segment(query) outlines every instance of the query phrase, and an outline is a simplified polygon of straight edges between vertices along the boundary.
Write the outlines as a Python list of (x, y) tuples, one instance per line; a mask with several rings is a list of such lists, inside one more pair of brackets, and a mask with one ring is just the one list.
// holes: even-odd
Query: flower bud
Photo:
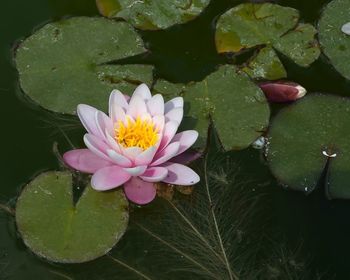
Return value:
[(274, 82), (268, 82), (260, 83), (259, 85), (260, 87), (263, 91), (268, 101), (276, 103), (281, 103), (294, 101), (302, 97), (306, 94), (306, 89), (298, 84), (293, 82), (281, 81), (278, 81)]

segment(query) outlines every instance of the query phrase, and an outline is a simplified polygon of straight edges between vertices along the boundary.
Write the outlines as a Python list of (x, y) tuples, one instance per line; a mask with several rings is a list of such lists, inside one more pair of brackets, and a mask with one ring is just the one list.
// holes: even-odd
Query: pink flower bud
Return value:
[(268, 101), (276, 103), (281, 103), (294, 101), (302, 97), (306, 94), (306, 89), (298, 84), (293, 82), (281, 81), (278, 81), (274, 82), (268, 82), (260, 83), (259, 85), (260, 87), (263, 91)]

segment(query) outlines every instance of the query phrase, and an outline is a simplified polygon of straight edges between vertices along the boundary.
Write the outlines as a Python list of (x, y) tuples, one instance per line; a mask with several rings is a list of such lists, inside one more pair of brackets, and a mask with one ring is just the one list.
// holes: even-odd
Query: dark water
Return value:
[[(4, 0), (1, 7), (0, 30), (1, 75), (0, 80), (0, 125), (2, 133), (0, 140), (1, 158), (0, 179), (0, 201), (6, 202), (16, 197), (21, 187), (40, 171), (58, 168), (57, 160), (52, 150), (53, 142), (58, 141), (65, 150), (68, 146), (65, 139), (51, 120), (48, 113), (23, 99), (17, 81), (17, 74), (12, 61), (12, 51), (19, 39), (30, 35), (32, 31), (49, 21), (68, 16), (85, 15), (97, 15), (94, 0)], [(270, 195), (276, 215), (273, 220), (275, 224), (286, 236), (289, 243), (296, 245), (302, 241), (304, 258), (311, 257), (311, 266), (314, 271), (326, 272), (330, 275), (335, 275), (335, 279), (350, 279), (350, 202), (325, 200), (322, 188), (307, 197), (302, 194), (282, 190), (268, 172), (266, 166), (256, 162), (260, 157), (257, 151), (250, 149), (237, 154), (247, 166), (251, 166), (251, 170), (244, 171), (263, 175), (271, 181)], [(215, 49), (213, 25), (217, 16), (236, 4), (246, 1), (212, 0), (210, 6), (198, 19), (185, 25), (177, 26), (165, 31), (141, 33), (150, 51), (142, 60), (146, 63), (156, 64), (156, 75), (172, 81), (181, 82), (201, 79), (214, 70), (216, 66), (226, 62), (228, 58), (217, 54)], [(55, 273), (55, 265), (48, 265), (27, 251), (16, 235), (13, 220), (4, 214), (0, 214), (0, 279), (65, 279)], [(303, 69), (283, 58), (290, 79), (300, 83), (311, 92), (323, 92), (344, 95), (350, 94), (350, 83), (333, 70), (322, 55), (309, 69)], [(328, 0), (282, 0), (276, 2), (282, 5), (293, 7), (300, 10), (303, 21), (316, 24), (323, 6)], [(77, 146), (81, 143), (82, 129), (66, 131)], [(79, 267), (72, 269), (73, 280), (75, 271), (81, 269)], [(330, 279), (329, 275), (323, 279)]]

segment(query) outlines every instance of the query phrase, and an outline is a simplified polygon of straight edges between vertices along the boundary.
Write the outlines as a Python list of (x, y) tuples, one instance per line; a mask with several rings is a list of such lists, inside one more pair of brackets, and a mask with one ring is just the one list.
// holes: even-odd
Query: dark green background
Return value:
[[(0, 127), (1, 131), (0, 142), (0, 176), (1, 180), (0, 199), (4, 203), (14, 199), (23, 185), (41, 171), (60, 167), (52, 150), (53, 142), (58, 141), (62, 150), (68, 149), (69, 145), (56, 125), (63, 124), (63, 128), (76, 145), (81, 144), (82, 129), (77, 125), (67, 126), (65, 121), (50, 114), (24, 98), (19, 87), (13, 61), (13, 51), (16, 47), (16, 43), (47, 22), (69, 16), (80, 15), (98, 15), (94, 0), (4, 0), (1, 7), (0, 22), (0, 101)], [(311, 257), (311, 265), (314, 269), (336, 275), (334, 279), (350, 279), (350, 201), (325, 201), (322, 188), (306, 198), (303, 194), (283, 190), (270, 175), (257, 150), (249, 149), (236, 154), (251, 168), (245, 171), (253, 177), (257, 174), (263, 174), (270, 183), (270, 195), (276, 215), (273, 220), (277, 227), (288, 237), (288, 241), (292, 244), (303, 242), (303, 252), (305, 257)], [(150, 52), (142, 58), (144, 62), (156, 65), (155, 75), (173, 81), (182, 82), (201, 79), (210, 72), (214, 71), (216, 66), (229, 60), (226, 56), (216, 55), (214, 40), (214, 23), (216, 18), (227, 9), (240, 3), (249, 1), (212, 0), (211, 4), (199, 18), (187, 24), (156, 32), (141, 32)], [(0, 214), (0, 279), (66, 279), (49, 271), (55, 269), (55, 265), (48, 265), (28, 252), (16, 234), (13, 220), (5, 214)], [(303, 69), (282, 58), (287, 70), (289, 79), (300, 83), (310, 92), (322, 92), (343, 95), (350, 95), (350, 83), (333, 70), (325, 57), (321, 56), (309, 69)], [(281, 0), (276, 2), (282, 5), (300, 9), (302, 21), (316, 24), (323, 6), (330, 1), (323, 0)], [(75, 270), (84, 269), (77, 266), (72, 271), (73, 280)], [(280, 108), (275, 106), (272, 111), (276, 111)]]

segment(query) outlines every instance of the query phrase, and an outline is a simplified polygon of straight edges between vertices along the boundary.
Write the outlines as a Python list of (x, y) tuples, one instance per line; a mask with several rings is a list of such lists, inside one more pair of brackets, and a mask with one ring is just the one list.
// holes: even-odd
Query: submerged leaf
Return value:
[(124, 0), (96, 0), (97, 5), (102, 15), (110, 17), (122, 18), (136, 27), (141, 29), (148, 30), (164, 29), (176, 24), (184, 23), (199, 15), (205, 7), (209, 4), (209, 0), (178, 0), (174, 1), (158, 0), (146, 1)]
[(225, 149), (242, 149), (247, 147), (260, 136), (268, 125), (270, 110), (264, 95), (260, 89), (244, 74), (238, 74), (236, 67), (227, 65), (219, 68), (219, 70), (209, 75), (202, 82), (191, 83), (187, 85), (179, 84), (174, 84), (164, 81), (158, 81), (155, 86), (155, 91), (159, 92), (167, 96), (183, 95), (185, 102), (185, 117), (183, 122), (186, 129), (196, 129), (200, 135), (197, 145), (203, 147), (206, 142), (209, 122), (211, 118), (215, 127), (218, 131), (219, 137)]
[[(299, 12), (294, 9), (269, 3), (257, 4), (248, 3), (236, 6), (225, 13), (218, 19), (216, 34), (216, 46), (219, 53), (228, 52), (237, 52), (243, 49), (258, 46), (266, 46), (267, 50), (263, 48), (259, 51), (263, 53), (256, 59), (263, 60), (267, 55), (273, 58), (275, 66), (268, 71), (262, 76), (261, 70), (253, 70), (252, 74), (260, 73), (258, 77), (267, 78), (272, 75), (274, 79), (283, 78), (285, 74), (276, 63), (278, 59), (276, 55), (272, 56), (271, 52), (280, 52), (300, 66), (307, 67), (318, 58), (320, 52), (315, 39), (316, 29), (309, 24), (298, 24), (299, 16)], [(261, 67), (259, 62), (256, 67)]]
[(296, 190), (308, 193), (313, 191), (318, 184), (324, 170), (326, 194), (330, 198), (350, 198), (350, 128), (349, 124), (350, 114), (350, 99), (329, 95), (314, 94), (305, 97), (299, 101), (283, 110), (277, 115), (271, 124), (268, 137), (267, 157), (269, 165), (273, 174), (284, 184)]
[(65, 172), (48, 172), (40, 175), (25, 187), (18, 199), (16, 210), (16, 220), (18, 229), (25, 243), (34, 253), (51, 261), (66, 263), (77, 263), (89, 261), (104, 255), (116, 244), (125, 232), (128, 222), (128, 203), (122, 191), (118, 190), (107, 192), (98, 192), (87, 186), (77, 204), (73, 206), (72, 181), (71, 173)]
[(348, 79), (350, 79), (350, 68), (349, 64), (350, 56), (350, 36), (344, 33), (344, 25), (350, 21), (350, 1), (346, 0), (334, 0), (328, 4), (324, 10), (319, 23), (319, 39), (323, 51), (338, 72)]
[(152, 79), (152, 66), (140, 65), (104, 65), (108, 61), (120, 59), (139, 54), (145, 51), (142, 40), (132, 27), (126, 23), (99, 18), (76, 17), (48, 24), (21, 43), (16, 54), (16, 63), (20, 78), (21, 87), (28, 96), (40, 105), (50, 110), (65, 113), (74, 113), (78, 104), (85, 103), (104, 110), (105, 101), (113, 89), (117, 88), (122, 91), (130, 92), (139, 84), (143, 82), (150, 84)]

